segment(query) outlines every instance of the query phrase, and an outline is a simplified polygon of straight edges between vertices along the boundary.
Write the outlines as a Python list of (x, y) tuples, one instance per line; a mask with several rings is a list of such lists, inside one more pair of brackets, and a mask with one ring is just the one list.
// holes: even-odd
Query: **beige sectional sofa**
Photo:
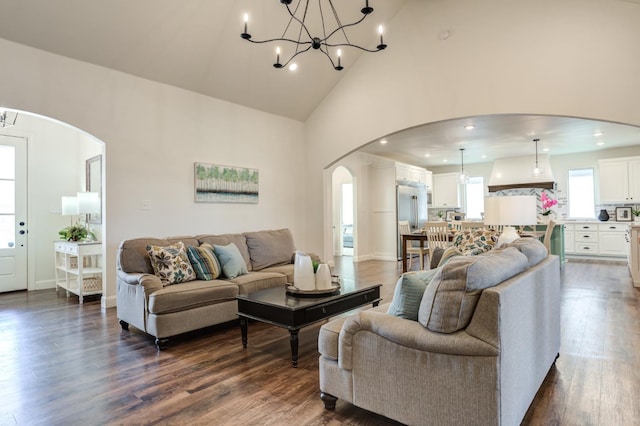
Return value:
[(334, 409), (337, 398), (409, 425), (516, 425), (520, 423), (547, 373), (559, 354), (560, 342), (560, 272), (558, 256), (548, 256), (539, 241), (530, 239), (480, 255), (454, 257), (425, 280), (425, 291), (418, 296), (416, 321), (388, 314), (389, 304), (331, 321), (321, 327), (319, 338), (321, 397), (327, 409)]
[[(237, 295), (293, 283), (293, 261), (295, 249), (292, 233), (287, 229), (220, 235), (205, 235), (165, 238), (138, 238), (121, 241), (117, 257), (117, 314), (124, 331), (131, 325), (155, 337), (158, 348), (163, 350), (168, 344), (168, 337), (237, 319)], [(231, 279), (220, 278), (208, 281), (197, 280), (165, 286), (154, 272), (146, 246), (165, 247), (180, 241), (187, 246), (199, 246), (204, 243), (223, 246), (233, 243), (237, 246), (249, 272)]]

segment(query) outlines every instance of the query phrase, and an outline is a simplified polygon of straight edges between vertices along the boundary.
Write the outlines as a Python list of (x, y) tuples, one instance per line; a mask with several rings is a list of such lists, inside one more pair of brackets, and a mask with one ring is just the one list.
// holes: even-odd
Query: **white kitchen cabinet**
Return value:
[(601, 255), (607, 256), (628, 257), (628, 246), (626, 234), (628, 230), (628, 224), (612, 223), (604, 223), (598, 225), (598, 232), (599, 236), (598, 247), (598, 253)]
[(640, 157), (625, 157), (627, 158), (605, 159), (599, 161), (599, 173), (600, 201), (602, 204), (613, 203), (621, 203), (640, 202)]
[(575, 237), (574, 224), (565, 224), (564, 231), (564, 242), (565, 254), (571, 254), (575, 253)]
[(102, 294), (102, 269), (101, 265), (102, 247), (101, 242), (92, 242), (88, 243), (78, 242), (57, 241), (54, 243), (55, 261), (55, 270), (56, 288), (62, 288), (66, 290), (67, 298), (71, 292), (79, 296), (79, 304), (82, 304), (85, 295)]
[(619, 222), (574, 222), (565, 224), (565, 253), (568, 255), (577, 255), (574, 257), (587, 256), (597, 258), (625, 258), (628, 254), (628, 244), (625, 236), (628, 229), (628, 224)]
[(458, 179), (459, 173), (446, 173), (442, 174), (433, 174), (433, 201), (432, 203), (434, 207), (453, 208), (460, 207), (459, 186)]
[(414, 183), (424, 184), (428, 189), (432, 189), (432, 185), (431, 172), (421, 167), (411, 165), (402, 163), (395, 163), (396, 171), (396, 181), (401, 183), (405, 183), (409, 184)]

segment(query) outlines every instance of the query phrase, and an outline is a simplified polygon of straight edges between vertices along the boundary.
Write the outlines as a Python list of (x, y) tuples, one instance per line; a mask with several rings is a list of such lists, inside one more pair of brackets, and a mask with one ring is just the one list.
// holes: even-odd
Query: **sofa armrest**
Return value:
[(151, 274), (143, 273), (128, 273), (118, 269), (117, 273), (117, 277), (120, 282), (131, 285), (141, 285), (144, 289), (144, 293), (148, 295), (154, 292), (163, 288), (161, 280), (156, 276)]
[(372, 311), (363, 311), (350, 316), (344, 323), (339, 335), (338, 358), (339, 367), (351, 371), (353, 364), (354, 346), (361, 344), (360, 339), (381, 338), (403, 347), (420, 351), (441, 354), (469, 356), (498, 356), (500, 352), (498, 348), (484, 341), (469, 335), (464, 330), (449, 334), (436, 333), (427, 329), (417, 322), (389, 315), (385, 313)]

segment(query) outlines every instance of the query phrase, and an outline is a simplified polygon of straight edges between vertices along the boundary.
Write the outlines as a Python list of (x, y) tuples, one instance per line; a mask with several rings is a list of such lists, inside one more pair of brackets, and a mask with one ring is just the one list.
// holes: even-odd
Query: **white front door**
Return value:
[(0, 292), (23, 290), (27, 289), (27, 152), (26, 147), (27, 143), (25, 138), (4, 135), (0, 134)]

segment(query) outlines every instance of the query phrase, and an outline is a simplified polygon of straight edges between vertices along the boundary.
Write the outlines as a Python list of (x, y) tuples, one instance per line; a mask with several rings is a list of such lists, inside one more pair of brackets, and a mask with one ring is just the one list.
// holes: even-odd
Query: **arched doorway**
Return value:
[[(62, 204), (62, 197), (90, 191), (99, 193), (100, 200), (104, 200), (104, 164), (105, 154), (104, 143), (83, 131), (54, 119), (23, 111), (8, 110), (17, 115), (15, 123), (10, 127), (0, 129), (2, 135), (7, 135), (12, 138), (23, 140), (27, 153), (25, 158), (27, 187), (24, 191), (26, 211), (20, 218), (16, 218), (16, 235), (23, 229), (24, 233), (17, 235), (14, 245), (24, 244), (27, 272), (21, 289), (36, 290), (55, 288), (54, 241), (60, 240), (59, 231), (80, 221), (94, 233), (98, 241), (103, 241), (105, 222), (102, 218), (105, 204), (101, 202), (101, 213), (92, 215), (88, 224), (84, 223), (84, 215), (78, 214), (63, 217)], [(100, 168), (96, 167), (96, 158), (100, 159)], [(94, 182), (88, 186), (89, 178)], [(102, 250), (104, 256), (104, 242)]]

